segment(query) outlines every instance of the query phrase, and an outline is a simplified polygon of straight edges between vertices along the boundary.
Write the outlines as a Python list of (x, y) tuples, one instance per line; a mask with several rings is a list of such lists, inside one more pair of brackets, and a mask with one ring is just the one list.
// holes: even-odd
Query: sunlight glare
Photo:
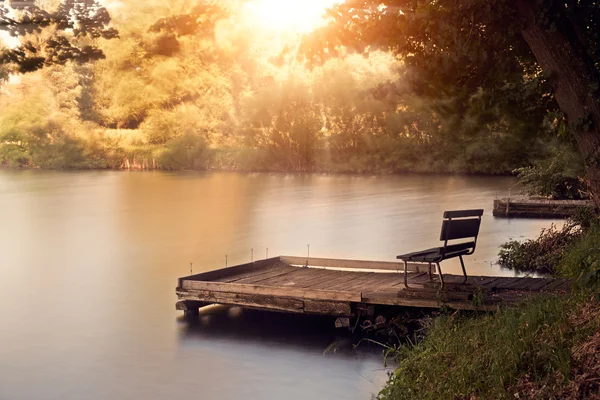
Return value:
[(326, 9), (331, 7), (336, 4), (342, 2), (342, 0), (253, 0), (245, 4), (245, 17), (263, 30), (301, 34), (307, 33), (317, 28), (326, 22), (324, 17)]

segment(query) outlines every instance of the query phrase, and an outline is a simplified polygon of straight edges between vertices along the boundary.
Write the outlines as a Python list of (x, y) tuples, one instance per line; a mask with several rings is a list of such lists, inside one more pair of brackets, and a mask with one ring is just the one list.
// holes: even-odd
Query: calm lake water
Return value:
[[(174, 309), (176, 278), (188, 274), (191, 261), (195, 272), (223, 267), (227, 253), (229, 265), (249, 261), (252, 248), (256, 259), (277, 255), (305, 255), (309, 243), (311, 256), (364, 259), (393, 260), (397, 254), (437, 245), (442, 212), (449, 209), (482, 208), (486, 209), (476, 254), (466, 260), (470, 274), (513, 275), (494, 265), (498, 245), (511, 238), (533, 237), (553, 221), (495, 219), (490, 215), (494, 196), (505, 194), (515, 183), (514, 179), (489, 177), (409, 176), (374, 177), (307, 175), (212, 173), (0, 171), (0, 400), (133, 399), (197, 398), (202, 399), (367, 399), (380, 390), (387, 377), (379, 353), (363, 352), (323, 355), (323, 351), (336, 336), (330, 320), (213, 307), (197, 324), (188, 325)], [(460, 265), (447, 261), (443, 272), (460, 272)]]

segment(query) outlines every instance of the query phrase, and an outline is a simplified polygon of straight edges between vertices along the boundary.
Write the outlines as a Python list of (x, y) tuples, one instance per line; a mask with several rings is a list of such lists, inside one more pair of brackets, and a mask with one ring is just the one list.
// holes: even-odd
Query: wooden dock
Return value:
[(404, 264), (398, 263), (280, 256), (255, 262), (180, 278), (176, 290), (178, 298), (176, 308), (190, 315), (197, 314), (200, 307), (212, 304), (221, 304), (276, 311), (330, 315), (341, 317), (351, 317), (357, 314), (357, 309), (382, 306), (394, 306), (428, 308), (440, 308), (494, 310), (501, 306), (521, 301), (535, 293), (541, 292), (554, 294), (571, 290), (570, 281), (548, 278), (472, 276), (463, 284), (464, 276), (444, 274), (446, 286), (440, 290), (438, 282), (430, 280), (426, 265), (409, 264), (409, 289), (404, 286)]
[(540, 199), (533, 199), (517, 197), (518, 198), (504, 198), (494, 200), (493, 209), (493, 216), (498, 217), (542, 218), (567, 218), (582, 209), (589, 208), (593, 208), (593, 203), (589, 200), (562, 200)]

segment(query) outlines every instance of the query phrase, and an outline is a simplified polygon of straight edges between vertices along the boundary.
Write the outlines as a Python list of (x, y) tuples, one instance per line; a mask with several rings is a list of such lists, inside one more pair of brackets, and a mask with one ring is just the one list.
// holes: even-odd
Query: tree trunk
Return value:
[(586, 163), (586, 169), (589, 191), (597, 208), (600, 208), (600, 108), (597, 97), (592, 88), (599, 83), (596, 72), (588, 61), (588, 56), (584, 46), (575, 33), (577, 29), (572, 29), (573, 34), (569, 34), (569, 29), (546, 29), (536, 23), (536, 12), (531, 1), (516, 0), (517, 7), (525, 22), (522, 34), (539, 64), (545, 72), (550, 74), (550, 79), (554, 86), (554, 95), (559, 106), (565, 115), (573, 131), (580, 152)]

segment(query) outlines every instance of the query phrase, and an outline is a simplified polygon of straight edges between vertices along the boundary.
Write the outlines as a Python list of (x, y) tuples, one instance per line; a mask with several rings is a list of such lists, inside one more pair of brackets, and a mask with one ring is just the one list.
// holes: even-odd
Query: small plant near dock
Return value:
[(553, 224), (547, 229), (543, 229), (537, 239), (530, 239), (523, 242), (512, 240), (500, 246), (498, 263), (503, 267), (521, 272), (534, 272), (546, 274), (553, 274), (560, 263), (565, 249), (582, 235), (580, 226), (568, 220), (560, 230)]
[(538, 238), (527, 240), (523, 242), (512, 240), (500, 246), (498, 263), (503, 267), (521, 272), (534, 272), (546, 274), (554, 274), (562, 271), (563, 275), (569, 278), (577, 278), (577, 274), (570, 270), (576, 268), (581, 271), (579, 267), (571, 266), (575, 263), (580, 267), (584, 261), (578, 259), (578, 254), (594, 254), (594, 250), (599, 246), (594, 246), (599, 224), (591, 209), (583, 209), (566, 221), (563, 227), (559, 229), (554, 225), (547, 229), (542, 229)]
[(478, 311), (483, 304), (484, 302), (484, 294), (481, 287), (479, 287), (479, 286), (475, 288), (472, 299), (472, 303), (475, 310)]

